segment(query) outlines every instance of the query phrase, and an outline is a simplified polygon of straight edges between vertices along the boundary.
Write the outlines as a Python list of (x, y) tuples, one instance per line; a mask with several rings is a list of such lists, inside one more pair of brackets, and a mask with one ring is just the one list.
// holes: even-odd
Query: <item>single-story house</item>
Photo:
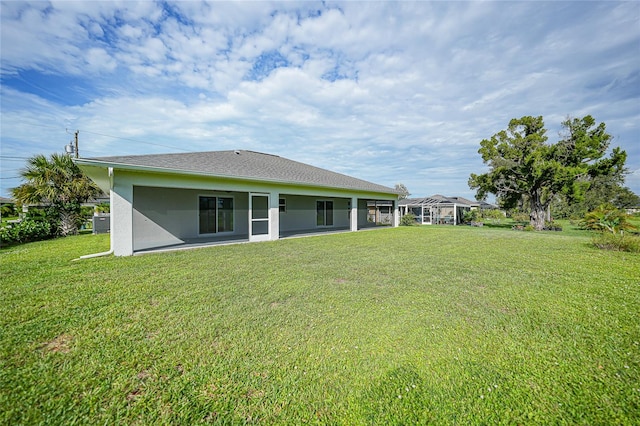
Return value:
[(472, 202), (471, 203), (471, 209), (473, 210), (477, 209), (482, 210), (498, 210), (500, 209), (498, 205), (486, 202), (487, 201), (474, 201)]
[(312, 233), (343, 231), (354, 231), (376, 225), (367, 220), (367, 204), (372, 201), (385, 201), (391, 203), (393, 214), (391, 225), (396, 227), (399, 222), (397, 202), (399, 194), (395, 189), (291, 160), (279, 156), (244, 150), (190, 153), (124, 156), (75, 159), (76, 164), (101, 188), (110, 195), (110, 220), (111, 250), (115, 255), (122, 256), (162, 248), (244, 241), (254, 242)]
[(470, 200), (463, 197), (453, 196), (455, 197), (444, 197), (451, 201), (469, 205), (471, 210), (491, 210), (500, 209), (497, 205), (486, 202), (487, 201)]
[(639, 213), (640, 213), (640, 206), (637, 206), (633, 207), (628, 207), (625, 209), (627, 214), (632, 215)]
[(418, 198), (407, 198), (399, 201), (399, 205), (401, 217), (411, 212), (416, 218), (417, 223), (422, 224), (448, 224), (455, 225), (463, 223), (463, 214), (471, 209), (471, 203), (467, 200), (460, 197), (447, 197), (440, 195), (434, 195), (430, 197)]

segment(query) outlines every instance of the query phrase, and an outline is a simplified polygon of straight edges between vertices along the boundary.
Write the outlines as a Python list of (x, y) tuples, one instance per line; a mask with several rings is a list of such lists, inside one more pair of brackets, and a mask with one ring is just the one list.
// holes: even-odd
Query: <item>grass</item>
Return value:
[(486, 424), (639, 424), (640, 413), (640, 254), (600, 251), (590, 246), (590, 237), (577, 232), (518, 232), (502, 229), (432, 226), (389, 229), (122, 258), (109, 257), (70, 262), (79, 255), (108, 250), (108, 236), (81, 236), (29, 244), (0, 250), (2, 304), (0, 308), (0, 424), (118, 423), (123, 424)]

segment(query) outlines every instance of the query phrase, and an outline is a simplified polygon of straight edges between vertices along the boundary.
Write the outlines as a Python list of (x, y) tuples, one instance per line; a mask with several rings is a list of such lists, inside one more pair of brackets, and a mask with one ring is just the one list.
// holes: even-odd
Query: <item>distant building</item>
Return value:
[(498, 206), (481, 201), (471, 201), (462, 197), (449, 197), (436, 194), (430, 197), (418, 198), (408, 198), (399, 201), (400, 217), (412, 213), (416, 218), (417, 223), (426, 225), (431, 224), (444, 224), (457, 225), (463, 223), (463, 217), (466, 212), (476, 209), (494, 209)]
[(0, 197), (0, 206), (8, 205), (12, 204), (15, 205), (15, 201), (13, 199), (4, 197)]

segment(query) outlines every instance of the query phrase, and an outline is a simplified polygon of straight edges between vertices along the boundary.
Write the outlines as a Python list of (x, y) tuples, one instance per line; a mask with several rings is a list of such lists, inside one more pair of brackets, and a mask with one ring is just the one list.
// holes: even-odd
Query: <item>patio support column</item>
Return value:
[(351, 200), (350, 222), (350, 230), (353, 231), (357, 231), (358, 229), (358, 198), (356, 197), (352, 197)]
[(270, 194), (270, 215), (269, 213), (270, 221), (270, 239), (275, 240), (279, 239), (279, 216), (280, 218), (279, 209), (279, 192), (273, 190)]
[(128, 256), (133, 255), (133, 185), (129, 183), (119, 183), (115, 182), (113, 188), (110, 192), (110, 217), (111, 225), (110, 229), (111, 247), (115, 256)]
[(399, 203), (398, 205), (398, 200), (393, 200), (392, 205), (392, 225), (393, 227), (397, 227), (399, 226), (400, 212)]

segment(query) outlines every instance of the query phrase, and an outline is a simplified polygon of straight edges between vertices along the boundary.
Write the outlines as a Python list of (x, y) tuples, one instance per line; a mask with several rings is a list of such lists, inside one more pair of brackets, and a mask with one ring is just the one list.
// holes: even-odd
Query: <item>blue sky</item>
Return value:
[(563, 119), (590, 114), (614, 136), (612, 146), (621, 146), (628, 153), (626, 185), (640, 195), (640, 2), (239, 2), (199, 2), (67, 1), (45, 2), (1, 1), (1, 192), (4, 197), (21, 182), (17, 177), (26, 157), (62, 151), (78, 129), (81, 157), (115, 155), (241, 149), (270, 153), (386, 185), (405, 184), (413, 196), (442, 195), (475, 197), (467, 184), (470, 173), (486, 172), (478, 151), (480, 141), (505, 128), (510, 119), (527, 115), (544, 116), (550, 142), (557, 142)]

